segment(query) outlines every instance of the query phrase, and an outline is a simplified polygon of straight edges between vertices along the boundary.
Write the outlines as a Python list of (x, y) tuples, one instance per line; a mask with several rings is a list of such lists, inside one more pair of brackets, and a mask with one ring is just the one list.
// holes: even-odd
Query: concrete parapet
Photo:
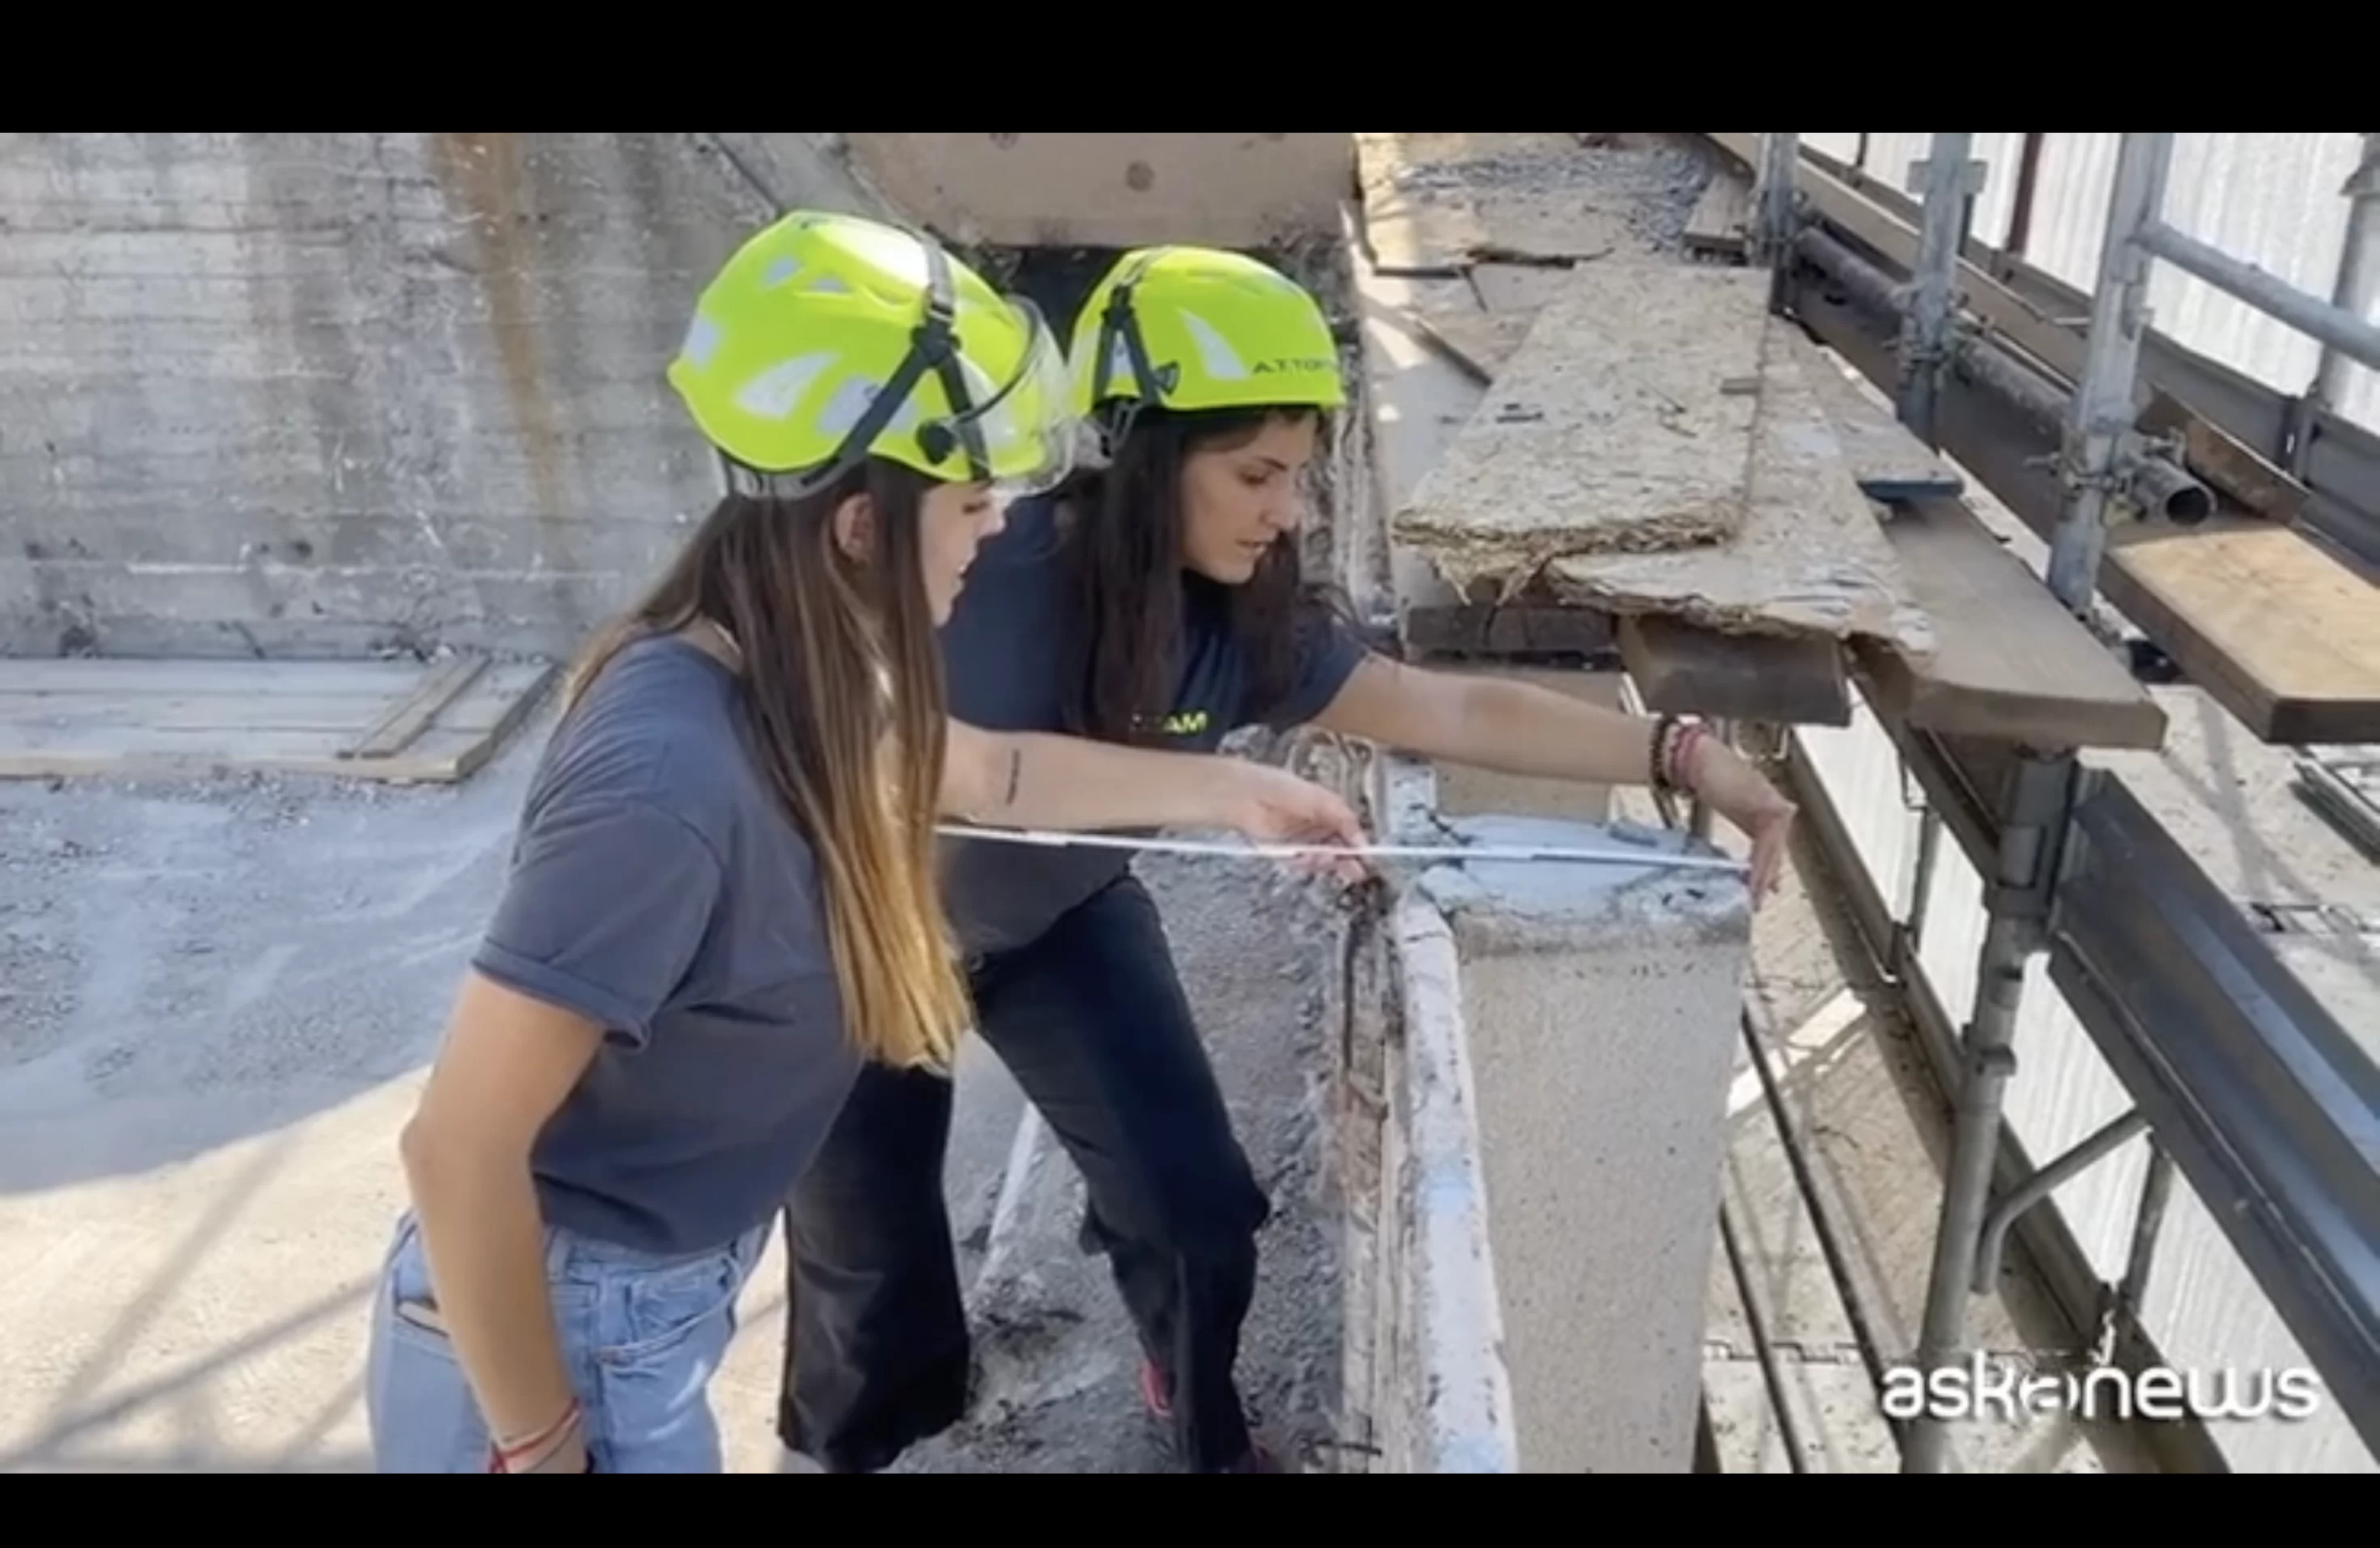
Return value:
[[(1396, 957), (1382, 1106), (1371, 1416), (1383, 1471), (1682, 1472), (1692, 1469), (1709, 1257), (1719, 1201), (1740, 986), (1751, 943), (1748, 891), (1733, 874), (1645, 866), (1481, 860), (1435, 866), (1400, 886), (1382, 948)], [(1548, 843), (1647, 852), (1709, 852), (1683, 835), (1633, 826), (1499, 815), (1441, 817), (1428, 773), (1390, 762), (1376, 791), (1384, 825), (1399, 842)]]

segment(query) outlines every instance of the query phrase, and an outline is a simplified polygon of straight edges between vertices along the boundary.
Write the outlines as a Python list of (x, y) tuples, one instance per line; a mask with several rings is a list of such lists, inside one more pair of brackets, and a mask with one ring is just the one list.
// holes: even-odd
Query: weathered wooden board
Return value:
[(2160, 640), (2192, 678), (2242, 709), (2242, 716), (2267, 740), (2286, 743), (2380, 741), (2380, 590), (2294, 530), (2248, 518), (2221, 517), (2188, 530), (2142, 522), (2112, 530), (2107, 542), (2108, 564), (2131, 582), (2119, 603), (2143, 629)]
[(1852, 722), (1849, 683), (1839, 642), (1816, 636), (1791, 638), (1719, 633), (1657, 615), (1634, 614), (1619, 618), (1615, 632), (1622, 661), (1647, 711), (1768, 725), (1813, 725), (1845, 727)]
[(1747, 229), (1751, 213), (1751, 184), (1727, 169), (1717, 170), (1706, 186), (1682, 231), (1683, 243), (1689, 252), (1721, 257), (1739, 257), (1745, 253), (1748, 245)]
[(1490, 312), (1475, 306), (1468, 307), (1421, 307), (1415, 312), (1415, 322), (1434, 346), (1482, 383), (1492, 383), (1524, 339), (1534, 320), (1534, 312)]
[(1928, 730), (2024, 744), (2043, 750), (2099, 747), (2155, 749), (2164, 741), (2166, 713), (2126, 667), (2064, 608), (2030, 568), (2004, 548), (1963, 504), (1954, 498), (1927, 496), (1906, 505), (1885, 530), (1915, 601), (1925, 612), (1937, 640), (1934, 660), (1917, 671), (1886, 652), (1864, 652), (1870, 691), (1881, 712)]
[[(1848, 642), (1866, 638), (1884, 644), (1915, 667), (1929, 663), (1937, 648), (1932, 625), (1914, 599), (1876, 513), (1850, 473), (1840, 440), (1787, 341), (1779, 337), (1764, 352), (1746, 521), (1727, 542), (1665, 553), (1585, 555), (1573, 551), (1548, 563), (1545, 576), (1557, 593), (1621, 613), (1656, 612), (1725, 633), (1823, 636)], [(1757, 270), (1709, 270), (1710, 274), (1742, 274), (1766, 282)]]
[(1551, 261), (1597, 257), (1617, 250), (1628, 240), (1626, 213), (1607, 186), (1586, 182), (1581, 168), (1582, 147), (1572, 134), (1499, 132), (1491, 133), (1378, 133), (1355, 135), (1366, 241), (1378, 269), (1389, 274), (1455, 273), (1473, 262), (1496, 258)]
[[(1808, 378), (1833, 421), (1856, 481), (1869, 497), (1893, 503), (1927, 495), (1957, 495), (1964, 492), (1964, 480), (1888, 412), (1872, 402), (1816, 343), (1796, 330), (1791, 335)], [(1539, 308), (1532, 304), (1519, 310), (1489, 311), (1478, 307), (1434, 306), (1418, 309), (1415, 319), (1424, 334), (1456, 363), (1484, 383), (1492, 383), (1524, 339)]]
[(1425, 473), (1395, 518), (1394, 537), (1423, 551), (1458, 591), (1484, 583), (1509, 592), (1553, 557), (1567, 555), (1652, 552), (1727, 540), (1742, 526), (1767, 311), (1767, 276), (1759, 272), (1653, 262), (1608, 261), (1573, 267), (1442, 458)]
[(0, 659), (0, 778), (211, 775), (260, 770), (403, 783), (460, 782), (485, 763), (534, 708), (555, 675), (548, 664), (501, 664), (469, 653), (433, 663), (89, 659)]
[(1834, 423), (1854, 477), (1864, 493), (1875, 499), (1895, 503), (1928, 495), (1958, 495), (1963, 492), (1963, 480), (1891, 414), (1873, 402), (1822, 347), (1797, 327), (1787, 330), (1806, 379)]

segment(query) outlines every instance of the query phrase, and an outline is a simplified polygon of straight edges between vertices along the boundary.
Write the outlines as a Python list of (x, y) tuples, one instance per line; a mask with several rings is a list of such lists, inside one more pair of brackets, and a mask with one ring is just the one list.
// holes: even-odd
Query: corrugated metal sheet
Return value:
[[(2178, 133), (2164, 218), (2177, 227), (2326, 300), (2332, 295), (2350, 211), (2341, 188), (2360, 160), (2360, 133)], [(2152, 288), (2155, 326), (2180, 344), (2289, 395), (2304, 392), (2313, 381), (2320, 347), (2303, 335), (2168, 265), (2159, 264)], [(2096, 132), (2045, 134), (2025, 257), (2039, 267), (2087, 292), (2095, 281), (2119, 134)], [(1978, 203), (1972, 234), (1995, 248), (2004, 243), (2012, 215), (2019, 135), (1978, 132), (1973, 153), (1988, 164), (1987, 185)], [(1908, 166), (1928, 153), (1930, 133), (1869, 133), (1863, 170), (1914, 194)], [(2350, 369), (2342, 415), (2380, 433), (2380, 374), (2359, 366)], [(1859, 155), (1860, 134), (1806, 135), (1812, 147), (1848, 162)], [(2380, 323), (2380, 301), (2367, 314)]]

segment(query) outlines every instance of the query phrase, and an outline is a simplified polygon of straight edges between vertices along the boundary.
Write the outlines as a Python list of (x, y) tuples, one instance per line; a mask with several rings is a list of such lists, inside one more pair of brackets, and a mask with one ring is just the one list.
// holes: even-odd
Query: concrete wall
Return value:
[(856, 133), (847, 136), (853, 160), (887, 197), (956, 240), (1010, 245), (1127, 247), (1172, 241), (1247, 247), (1266, 246), (1301, 233), (1336, 230), (1340, 206), (1355, 183), (1353, 136), (1347, 133)]
[(1333, 231), (1353, 172), (1347, 134), (26, 134), (0, 135), (0, 654), (365, 655), (445, 644), (561, 654), (643, 584), (713, 497), (710, 469), (662, 379), (698, 286), (738, 240), (784, 205), (813, 204), (925, 220), (965, 240), (1096, 245), (1181, 238), (1253, 245), (1295, 231)]
[(702, 280), (778, 201), (876, 208), (823, 136), (801, 134), (87, 134), (0, 135), (0, 652), (355, 655), (438, 642), (566, 652), (589, 625), (642, 584), (712, 497), (710, 474), (662, 377)]

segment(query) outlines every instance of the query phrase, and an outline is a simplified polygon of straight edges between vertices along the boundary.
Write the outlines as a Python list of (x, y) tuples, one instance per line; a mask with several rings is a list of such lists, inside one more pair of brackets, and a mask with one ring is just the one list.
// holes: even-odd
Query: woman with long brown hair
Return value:
[[(1727, 746), (1670, 717), (1633, 717), (1526, 683), (1415, 669), (1370, 652), (1298, 576), (1300, 488), (1344, 398), (1339, 344), (1317, 299), (1285, 275), (1241, 253), (1177, 245), (1125, 254), (1090, 295), (1074, 332), (1075, 408), (1096, 418), (1110, 462), (1013, 511), (943, 636), (954, 713), (1143, 748), (1209, 752), (1241, 725), (1315, 725), (1432, 758), (1521, 775), (1687, 789), (1751, 836), (1755, 896), (1774, 886), (1794, 807)], [(1234, 1135), (1152, 899), (1112, 848), (1040, 849), (967, 840), (945, 872), (953, 914), (971, 962), (979, 1030), (1079, 1166), (1087, 1185), (1085, 1240), (1103, 1251), (1141, 1339), (1142, 1396), (1186, 1470), (1232, 1473), (1286, 1470), (1252, 1429), (1233, 1371), (1269, 1203)], [(950, 1084), (879, 1067), (866, 1073), (788, 1207), (790, 1300), (780, 1437), (832, 1470), (876, 1470), (961, 1416), (968, 1396), (969, 1337), (942, 1210), (940, 1158), (951, 1112)], [(1237, 759), (1210, 758), (1217, 778), (1233, 778)]]
[(1002, 522), (997, 487), (1038, 489), (1065, 469), (1074, 443), (1062, 358), (1034, 314), (916, 235), (844, 215), (797, 212), (747, 242), (703, 293), (669, 378), (733, 481), (668, 573), (580, 662), (525, 804), (507, 886), (466, 977), (437, 1061), (400, 1145), (410, 1194), (376, 1293), (367, 1400), (382, 1470), (544, 1472), (717, 1470), (722, 1450), (706, 1392), (734, 1330), (734, 1307), (777, 1208), (817, 1149), (862, 1067), (940, 1074), (970, 1019), (967, 989), (949, 940), (933, 859), (937, 816), (1049, 826), (1221, 821), (1261, 837), (1357, 837), (1337, 798), (1251, 763), (1219, 794), (1204, 760), (948, 726), (937, 640), (978, 547)]

